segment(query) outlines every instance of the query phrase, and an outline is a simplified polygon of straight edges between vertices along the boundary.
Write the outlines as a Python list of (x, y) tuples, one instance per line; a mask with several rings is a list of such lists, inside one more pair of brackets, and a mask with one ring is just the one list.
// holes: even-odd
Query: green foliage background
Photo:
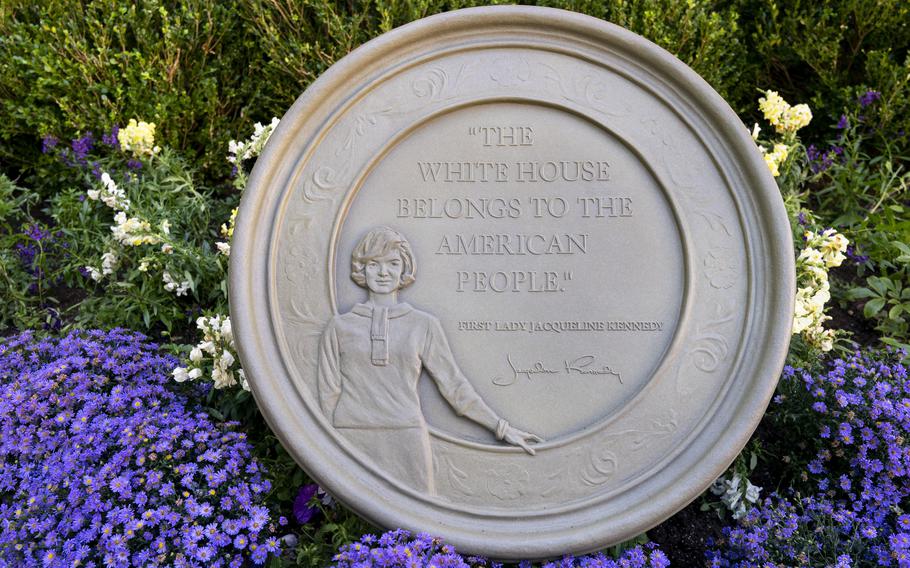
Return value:
[[(214, 0), (144, 0), (136, 3), (119, 0), (48, 0), (37, 3), (24, 0), (7, 0), (0, 5), (0, 160), (13, 175), (33, 173), (41, 136), (50, 134), (65, 139), (137, 118), (158, 123), (160, 140), (186, 156), (210, 181), (223, 179), (227, 173), (223, 160), (228, 140), (249, 129), (249, 124), (283, 114), (300, 93), (331, 64), (362, 43), (397, 26), (434, 13), (482, 4), (473, 0), (388, 0), (339, 2), (327, 0), (241, 0), (233, 3)], [(874, 85), (895, 103), (890, 107), (903, 128), (908, 125), (910, 6), (899, 0), (843, 0), (832, 2), (749, 0), (612, 0), (545, 0), (533, 3), (581, 12), (619, 24), (661, 45), (696, 70), (740, 113), (750, 113), (757, 89), (778, 88), (788, 100), (810, 100), (818, 114), (835, 115), (862, 86)]]

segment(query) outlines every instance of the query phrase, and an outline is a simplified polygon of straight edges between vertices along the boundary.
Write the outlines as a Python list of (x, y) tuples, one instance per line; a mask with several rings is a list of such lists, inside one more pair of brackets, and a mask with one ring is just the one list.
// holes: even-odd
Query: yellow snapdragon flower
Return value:
[(792, 133), (808, 125), (812, 118), (812, 114), (808, 105), (800, 104), (791, 107), (777, 92), (769, 90), (765, 92), (765, 96), (759, 99), (759, 110), (763, 112), (764, 117), (775, 129), (779, 133)]
[(787, 109), (781, 118), (781, 123), (777, 128), (779, 132), (794, 132), (808, 125), (813, 117), (810, 108), (805, 104), (800, 104)]
[(135, 119), (130, 119), (127, 126), (119, 130), (118, 135), (118, 140), (123, 150), (130, 152), (137, 157), (152, 155), (157, 154), (160, 150), (159, 146), (155, 146), (155, 123), (148, 123), (144, 121), (138, 121)]
[(774, 145), (774, 148), (772, 152), (766, 152), (764, 148), (760, 148), (763, 153), (763, 159), (771, 172), (773, 177), (778, 177), (780, 174), (779, 167), (787, 158), (789, 154), (789, 148), (787, 145), (778, 143)]
[(785, 112), (791, 107), (776, 91), (766, 91), (764, 97), (759, 98), (759, 108), (763, 113), (766, 120), (773, 126), (778, 127)]

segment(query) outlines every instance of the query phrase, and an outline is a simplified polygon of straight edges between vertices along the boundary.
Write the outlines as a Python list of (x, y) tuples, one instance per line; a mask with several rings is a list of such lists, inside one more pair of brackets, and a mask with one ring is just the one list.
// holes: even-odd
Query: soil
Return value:
[(716, 539), (721, 535), (721, 530), (724, 525), (714, 511), (700, 511), (701, 498), (698, 498), (682, 510), (668, 520), (647, 532), (649, 539), (659, 545), (661, 550), (666, 554), (672, 567), (679, 568), (702, 567), (706, 565), (705, 556), (708, 540), (712, 538)]

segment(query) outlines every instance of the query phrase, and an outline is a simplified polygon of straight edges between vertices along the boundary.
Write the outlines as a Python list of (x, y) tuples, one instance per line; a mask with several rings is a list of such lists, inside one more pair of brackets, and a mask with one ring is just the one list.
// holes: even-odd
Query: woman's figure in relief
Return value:
[(369, 456), (385, 472), (417, 489), (435, 494), (429, 433), (419, 402), (418, 383), (422, 369), (426, 369), (457, 414), (468, 418), (495, 432), (496, 438), (535, 454), (530, 444), (543, 441), (537, 436), (515, 428), (498, 416), (480, 397), (457, 367), (440, 323), (435, 317), (398, 300), (398, 292), (415, 281), (415, 263), (409, 243), (399, 232), (387, 227), (380, 227), (369, 232), (353, 250), (351, 279), (368, 291), (367, 301), (356, 304), (350, 312), (333, 316), (322, 335), (318, 365), (318, 395), (321, 408), (332, 424), (352, 443)]

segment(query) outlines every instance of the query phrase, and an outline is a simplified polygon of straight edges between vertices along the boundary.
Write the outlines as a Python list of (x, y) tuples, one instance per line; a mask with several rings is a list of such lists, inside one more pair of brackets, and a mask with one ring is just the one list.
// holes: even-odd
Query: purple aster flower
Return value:
[(238, 534), (233, 541), (233, 545), (235, 549), (241, 550), (247, 547), (249, 540), (244, 534)]
[(847, 116), (842, 114), (836, 126), (836, 129), (841, 130), (847, 129), (849, 126), (849, 121), (847, 117)]
[[(386, 533), (377, 539), (374, 535), (365, 535), (357, 542), (342, 546), (334, 558), (333, 568), (358, 568), (370, 566), (436, 568), (502, 568), (502, 564), (477, 556), (461, 556), (452, 546), (445, 543), (440, 539), (424, 533), (414, 536), (400, 529)], [(664, 568), (670, 564), (666, 556), (653, 542), (626, 550), (615, 560), (601, 553), (583, 557), (566, 556), (557, 561), (541, 564), (541, 568)], [(518, 568), (531, 568), (532, 564), (528, 561), (519, 561)]]

